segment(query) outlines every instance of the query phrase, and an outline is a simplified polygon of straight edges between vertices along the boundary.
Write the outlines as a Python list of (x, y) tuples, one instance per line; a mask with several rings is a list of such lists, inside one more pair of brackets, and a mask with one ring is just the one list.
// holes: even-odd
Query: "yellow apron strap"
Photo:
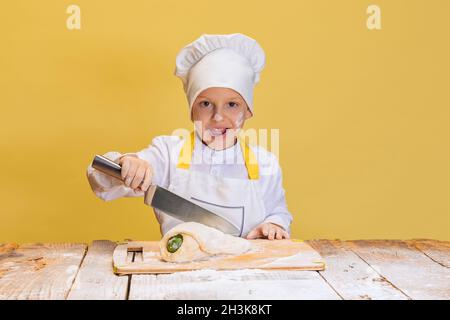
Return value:
[(194, 131), (192, 131), (190, 135), (187, 137), (183, 146), (181, 149), (178, 161), (177, 168), (185, 169), (189, 169), (191, 164), (192, 156), (194, 148), (194, 135)]
[(259, 169), (257, 159), (255, 155), (251, 149), (250, 149), (249, 145), (245, 143), (245, 141), (243, 137), (239, 137), (239, 139), (244, 158), (245, 163), (248, 173), (249, 179), (254, 180), (260, 179), (259, 178)]
[[(243, 153), (245, 163), (248, 173), (249, 179), (254, 180), (259, 179), (259, 169), (257, 160), (255, 155), (243, 138), (239, 137), (240, 146)], [(183, 146), (181, 149), (177, 166), (177, 168), (185, 169), (189, 169), (191, 164), (192, 156), (194, 148), (195, 137), (195, 133), (193, 130), (190, 135), (186, 138)]]

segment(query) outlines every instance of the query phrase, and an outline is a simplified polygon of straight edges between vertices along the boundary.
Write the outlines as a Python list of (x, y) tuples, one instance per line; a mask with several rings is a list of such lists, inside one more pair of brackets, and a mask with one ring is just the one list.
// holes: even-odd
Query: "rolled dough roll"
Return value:
[[(219, 255), (236, 255), (244, 253), (250, 249), (251, 245), (250, 241), (224, 233), (218, 230), (199, 223), (192, 222), (188, 222), (177, 225), (166, 233), (159, 243), (161, 256), (163, 260), (170, 262), (185, 262), (205, 259), (212, 256)], [(180, 246), (178, 241), (175, 246), (175, 252), (169, 252), (168, 245), (169, 240), (173, 241), (174, 237), (180, 239), (179, 234), (182, 238), (182, 242)], [(174, 251), (174, 246), (169, 246), (171, 251)]]

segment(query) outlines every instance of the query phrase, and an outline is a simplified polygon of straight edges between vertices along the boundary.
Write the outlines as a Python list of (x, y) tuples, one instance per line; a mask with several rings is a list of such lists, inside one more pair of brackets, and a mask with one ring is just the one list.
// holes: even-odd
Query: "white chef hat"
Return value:
[(219, 35), (212, 35), (204, 34), (196, 40), (183, 48), (178, 54), (176, 58), (176, 64), (175, 75), (181, 78), (188, 101), (190, 113), (192, 109), (192, 105), (199, 94), (204, 90), (213, 87), (222, 87), (232, 89), (239, 93), (246, 102), (253, 115), (253, 93), (254, 85), (259, 82), (259, 74), (263, 70), (265, 63), (265, 53), (258, 43), (253, 39), (245, 35), (238, 33), (233, 34)]

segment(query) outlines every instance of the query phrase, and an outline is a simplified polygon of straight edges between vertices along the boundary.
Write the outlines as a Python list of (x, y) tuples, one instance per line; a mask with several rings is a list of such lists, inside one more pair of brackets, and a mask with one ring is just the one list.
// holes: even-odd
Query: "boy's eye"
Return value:
[(202, 101), (200, 104), (202, 106), (207, 107), (211, 104), (207, 101)]
[(238, 105), (238, 104), (234, 102), (230, 102), (229, 105), (231, 107), (237, 107)]

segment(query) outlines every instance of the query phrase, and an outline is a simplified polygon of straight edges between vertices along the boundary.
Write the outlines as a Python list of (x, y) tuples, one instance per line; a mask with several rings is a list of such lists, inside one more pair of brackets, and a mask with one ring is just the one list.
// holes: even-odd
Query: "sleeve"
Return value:
[(136, 153), (137, 157), (146, 161), (152, 166), (153, 170), (152, 183), (165, 188), (168, 188), (169, 184), (169, 177), (171, 160), (170, 157), (170, 149), (174, 147), (174, 143), (176, 143), (176, 139), (170, 136), (158, 136), (153, 139), (151, 144), (147, 147)]
[(271, 154), (268, 166), (262, 168), (261, 173), (261, 179), (264, 179), (263, 188), (263, 198), (266, 211), (266, 217), (264, 222), (269, 222), (280, 226), (290, 234), (290, 228), (293, 218), (288, 210), (285, 197), (285, 191), (282, 182), (282, 171), (277, 159), (273, 154)]

